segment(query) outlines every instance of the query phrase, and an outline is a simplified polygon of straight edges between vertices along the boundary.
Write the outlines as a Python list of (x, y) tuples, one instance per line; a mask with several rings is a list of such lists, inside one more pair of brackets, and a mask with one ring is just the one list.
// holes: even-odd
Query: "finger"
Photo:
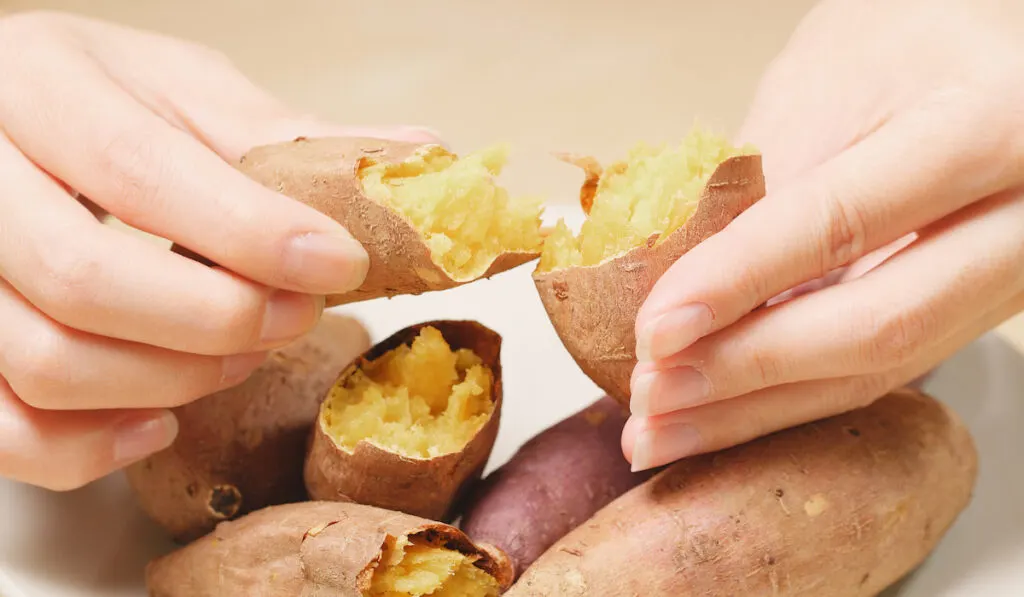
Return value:
[(741, 444), (774, 432), (865, 406), (885, 394), (918, 378), (983, 333), (1024, 309), (1024, 293), (975, 319), (973, 324), (964, 328), (935, 347), (916, 361), (888, 371), (850, 377), (811, 381), (773, 387), (740, 397), (654, 417), (630, 417), (622, 436), (623, 451), (635, 471), (657, 467), (693, 455), (717, 451)]
[(135, 236), (98, 223), (84, 207), (73, 200), (47, 176), (41, 172), (0, 135), (0, 276), (10, 282), (22, 296), (51, 318), (73, 329), (188, 353), (228, 355), (279, 347), (313, 328), (323, 307), (322, 299), (284, 291), (275, 292), (222, 271), (204, 267)]
[(884, 371), (912, 361), (975, 318), (979, 305), (1000, 304), (1024, 290), (1024, 275), (1019, 264), (1024, 260), (1024, 247), (1020, 242), (1024, 217), (1024, 197), (1009, 192), (966, 208), (924, 232), (917, 242), (865, 276), (751, 314), (735, 324), (662, 361), (638, 364), (633, 376), (631, 404), (634, 414), (656, 415), (738, 396), (775, 385)]
[(51, 410), (77, 410), (174, 407), (239, 383), (249, 376), (264, 360), (265, 352), (219, 357), (200, 356), (78, 332), (56, 323), (35, 309), (6, 284), (0, 280), (0, 319), (4, 324), (0, 331), (0, 373), (23, 401), (36, 408)]
[(165, 410), (139, 410), (60, 412), (37, 410), (20, 401), (6, 382), (0, 377), (0, 476), (50, 489), (63, 491), (78, 488), (171, 445), (177, 433), (177, 422), (172, 414)]
[(235, 163), (247, 151), (255, 146), (289, 140), (302, 136), (370, 137), (426, 144), (445, 144), (437, 133), (429, 128), (416, 126), (349, 126), (325, 122), (307, 114), (300, 114), (254, 83), (234, 66), (227, 56), (211, 48), (152, 32), (128, 28), (97, 20), (87, 20), (78, 28), (94, 56), (106, 66), (109, 77), (141, 103), (169, 122), (190, 133), (230, 163)]
[(765, 197), (721, 231), (680, 258), (657, 283), (639, 313), (636, 324), (638, 355), (642, 360), (657, 360), (674, 354), (704, 336), (729, 325), (779, 292), (819, 277), (931, 223), (975, 201), (1017, 184), (1021, 177), (1019, 156), (1024, 155), (1023, 144), (1007, 126), (995, 131), (987, 121), (990, 109), (956, 99), (938, 107), (923, 107), (892, 120), (874, 134), (792, 184)]
[[(5, 89), (16, 87), (20, 92), (0, 95), (0, 117), (9, 136), (32, 160), (132, 227), (176, 242), (238, 274), (272, 287), (314, 294), (344, 293), (361, 285), (369, 264), (365, 251), (339, 224), (310, 207), (272, 191), (250, 179), (186, 133), (168, 124), (127, 95), (92, 62), (58, 47), (37, 43), (32, 70), (9, 65), (4, 71)], [(56, 124), (60, 124), (60, 142), (38, 132)]]

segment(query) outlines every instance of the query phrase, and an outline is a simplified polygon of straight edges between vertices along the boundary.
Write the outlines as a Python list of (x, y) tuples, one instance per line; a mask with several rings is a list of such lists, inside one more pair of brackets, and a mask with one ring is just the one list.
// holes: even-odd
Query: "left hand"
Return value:
[(726, 448), (786, 428), (860, 407), (922, 375), (963, 346), (1024, 308), (1024, 35), (1024, 10), (993, 0), (950, 0), (938, 6), (931, 0), (826, 0), (808, 16), (763, 80), (740, 136), (763, 151), (768, 194), (729, 226), (682, 257), (657, 284), (636, 319), (639, 363), (632, 380), (632, 417), (623, 435), (623, 450), (638, 471), (691, 455)]

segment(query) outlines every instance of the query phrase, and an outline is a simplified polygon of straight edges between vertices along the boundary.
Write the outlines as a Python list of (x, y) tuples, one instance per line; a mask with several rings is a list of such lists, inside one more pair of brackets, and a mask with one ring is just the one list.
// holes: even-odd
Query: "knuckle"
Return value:
[(759, 304), (771, 296), (771, 291), (769, 283), (765, 275), (765, 270), (757, 265), (744, 259), (735, 271), (737, 288), (744, 298), (746, 302), (751, 308)]
[(19, 349), (5, 356), (11, 370), (9, 382), (20, 399), (30, 406), (40, 409), (52, 409), (60, 406), (59, 401), (67, 397), (69, 388), (68, 369), (68, 339), (60, 330), (43, 328), (35, 332), (33, 336), (22, 341)]
[(781, 382), (783, 377), (781, 364), (774, 354), (770, 351), (754, 347), (750, 347), (748, 351), (751, 367), (751, 373), (756, 376), (757, 389), (770, 387), (777, 385)]
[(889, 310), (879, 316), (868, 318), (868, 324), (862, 328), (868, 331), (864, 344), (867, 365), (876, 370), (888, 370), (905, 365), (913, 361), (927, 344), (934, 339), (937, 328), (937, 318), (928, 308), (917, 308), (912, 310), (903, 310), (895, 309)]
[(824, 273), (846, 264), (864, 254), (868, 225), (866, 212), (858, 202), (849, 199), (847, 194), (842, 198), (831, 192), (822, 194), (823, 217), (824, 223), (818, 241), (818, 247), (820, 263), (820, 271)]
[(61, 320), (63, 314), (79, 311), (93, 302), (95, 284), (102, 274), (103, 265), (97, 257), (87, 251), (77, 253), (65, 250), (49, 250), (40, 254), (38, 262), (38, 275), (36, 283), (39, 295), (37, 299), (40, 308), (52, 317)]
[(168, 160), (159, 149), (161, 136), (148, 131), (143, 125), (125, 128), (110, 138), (100, 155), (99, 169), (111, 187), (109, 200), (117, 202), (120, 215), (123, 219), (131, 221), (146, 213), (153, 213), (163, 195), (162, 191), (173, 171), (168, 165)]

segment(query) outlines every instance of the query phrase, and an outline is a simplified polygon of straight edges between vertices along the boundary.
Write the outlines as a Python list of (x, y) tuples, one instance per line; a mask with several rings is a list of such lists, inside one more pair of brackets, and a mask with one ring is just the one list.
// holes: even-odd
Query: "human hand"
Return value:
[(972, 340), (1024, 308), (1024, 9), (999, 1), (828, 0), (811, 12), (764, 77), (740, 136), (763, 151), (768, 195), (722, 231), (683, 256), (656, 285), (637, 317), (638, 363), (632, 379), (632, 417), (623, 435), (623, 450), (636, 469), (650, 468), (694, 454), (726, 448), (778, 430), (865, 405), (927, 371)]
[[(55, 489), (73, 489), (171, 444), (177, 428), (168, 409), (244, 380), (262, 361), (267, 350), (286, 344), (316, 325), (325, 295), (357, 288), (367, 268), (367, 255), (340, 225), (314, 210), (254, 183), (231, 166), (251, 146), (306, 135), (361, 135), (427, 142), (437, 140), (421, 128), (361, 129), (329, 126), (291, 111), (251, 83), (214, 51), (181, 41), (60, 13), (23, 13), (0, 19), (0, 272), (0, 475)], [(211, 269), (134, 235), (100, 223), (77, 198), (77, 193), (131, 226), (175, 242), (221, 266)]]

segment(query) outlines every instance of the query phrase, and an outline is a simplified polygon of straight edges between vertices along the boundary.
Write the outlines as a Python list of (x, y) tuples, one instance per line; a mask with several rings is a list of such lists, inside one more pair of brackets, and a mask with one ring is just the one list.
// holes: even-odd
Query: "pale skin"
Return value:
[(763, 151), (768, 195), (718, 234), (685, 255), (658, 281), (636, 321), (639, 363), (632, 378), (631, 418), (623, 435), (623, 449), (635, 469), (647, 469), (700, 453), (726, 448), (781, 429), (868, 404), (886, 392), (919, 377), (971, 341), (1024, 308), (1024, 8), (1016, 2), (951, 0), (826, 0), (808, 16), (763, 78), (739, 137)]
[[(1019, 192), (1024, 180), (1024, 19), (1000, 13), (996, 2), (901, 0), (826, 0), (806, 19), (763, 80), (739, 137), (763, 151), (769, 195), (732, 225), (682, 258), (658, 284), (637, 319), (640, 364), (634, 376), (633, 416), (623, 436), (624, 453), (638, 470), (728, 446), (792, 425), (863, 405), (917, 376), (1024, 307), (1024, 200)], [(169, 409), (244, 380), (267, 353), (313, 328), (326, 295), (356, 288), (366, 272), (366, 254), (344, 229), (309, 208), (251, 182), (230, 166), (252, 145), (307, 135), (354, 134), (426, 142), (438, 139), (420, 128), (353, 129), (297, 114), (251, 83), (220, 55), (189, 43), (60, 14), (34, 13), (0, 18), (0, 391), (0, 475), (59, 491), (79, 487), (171, 444), (177, 428)], [(96, 220), (101, 211), (182, 245), (221, 265), (213, 270)]]
[[(176, 421), (167, 409), (240, 382), (262, 362), (267, 350), (287, 343), (313, 328), (322, 311), (324, 294), (349, 291), (360, 284), (368, 266), (365, 251), (336, 222), (295, 201), (257, 185), (231, 167), (248, 147), (307, 135), (362, 135), (420, 142), (438, 141), (429, 131), (414, 127), (354, 128), (324, 123), (289, 109), (249, 81), (218, 53), (186, 42), (62, 14), (24, 12), (0, 20), (0, 264), (0, 475), (55, 490), (74, 489), (168, 446), (176, 435)], [(178, 243), (220, 265), (215, 270), (170, 252), (168, 248), (99, 222), (96, 215), (105, 212), (139, 229)]]

